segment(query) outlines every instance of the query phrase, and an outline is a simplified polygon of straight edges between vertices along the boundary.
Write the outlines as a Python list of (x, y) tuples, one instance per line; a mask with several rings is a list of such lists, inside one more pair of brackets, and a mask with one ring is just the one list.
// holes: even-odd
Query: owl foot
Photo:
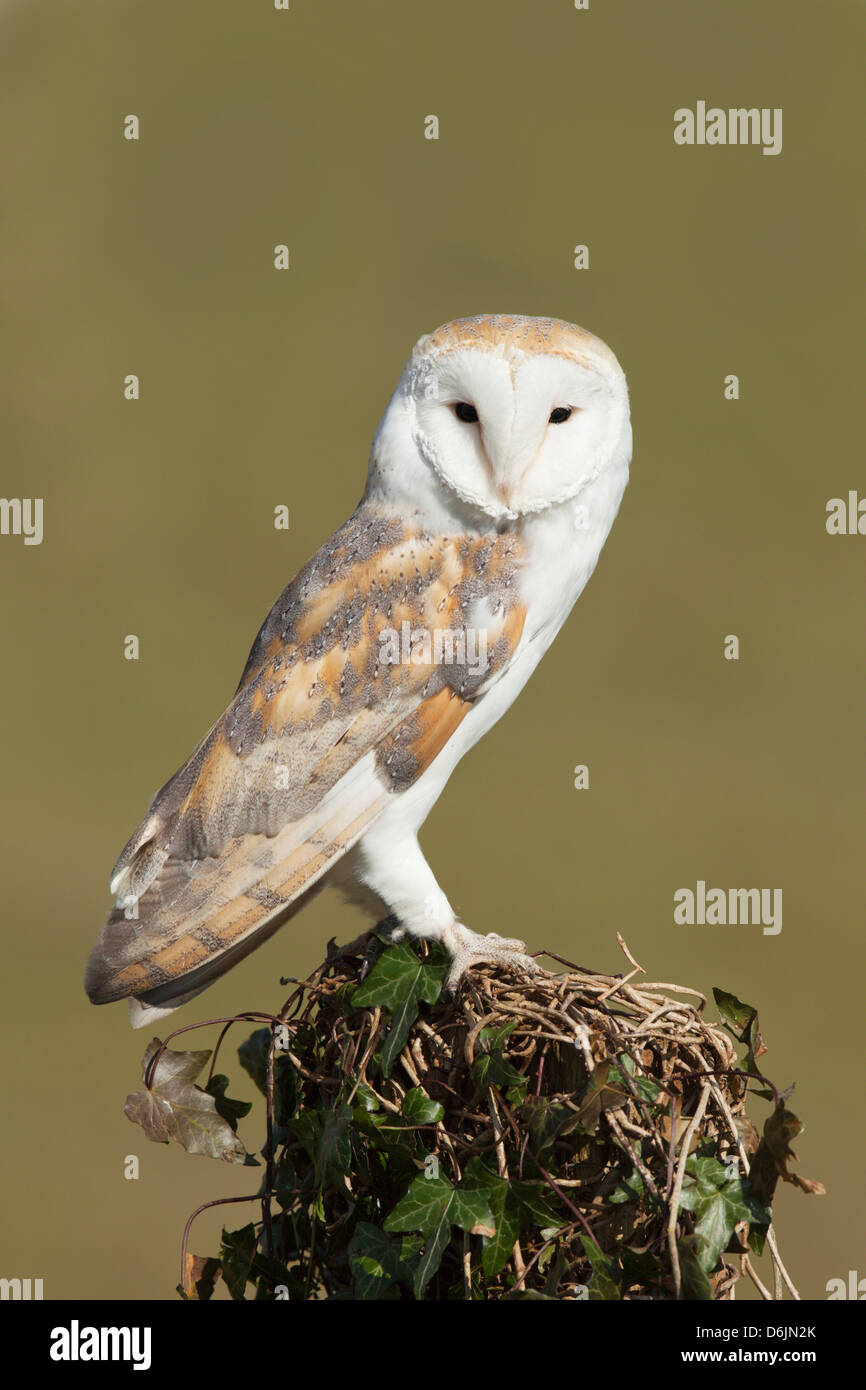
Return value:
[(520, 940), (502, 937), (495, 933), (477, 934), (456, 922), (443, 930), (442, 943), (452, 956), (452, 962), (445, 986), (453, 993), (467, 969), (477, 963), (491, 963), (504, 966), (512, 971), (521, 971), (531, 975), (539, 974), (540, 968), (536, 961), (526, 953), (526, 944)]

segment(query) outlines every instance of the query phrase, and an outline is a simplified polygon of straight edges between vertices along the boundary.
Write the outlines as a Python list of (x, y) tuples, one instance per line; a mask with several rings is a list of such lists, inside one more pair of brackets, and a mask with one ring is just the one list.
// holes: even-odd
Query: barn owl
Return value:
[(523, 942), (472, 932), (459, 921), (418, 846), (418, 832), (458, 761), (513, 703), (591, 576), (622, 499), (632, 454), (626, 377), (609, 347), (590, 333), (557, 319), (485, 315), (450, 322), (417, 342), (375, 434), (364, 495), (356, 510), (288, 584), (258, 632), (234, 698), (179, 771), (162, 787), (116, 864), (109, 884), (116, 903), (88, 961), (84, 986), (94, 1004), (129, 998), (132, 1026), (144, 1025), (186, 1003), (263, 942), (325, 882), (334, 884), (376, 920), (392, 919), (395, 934), (440, 941), (451, 955), (450, 986), (476, 961), (534, 969)]

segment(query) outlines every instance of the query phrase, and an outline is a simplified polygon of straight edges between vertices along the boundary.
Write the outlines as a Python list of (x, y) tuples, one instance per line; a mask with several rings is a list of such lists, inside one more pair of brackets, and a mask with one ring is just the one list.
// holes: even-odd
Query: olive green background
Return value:
[[(567, 0), (297, 1), (283, 14), (265, 0), (44, 0), (0, 6), (2, 495), (45, 498), (44, 544), (0, 537), (3, 656), (3, 1190), (6, 1201), (0, 1275), (44, 1278), (46, 1297), (173, 1297), (183, 1221), (198, 1202), (255, 1189), (255, 1175), (149, 1143), (121, 1114), (149, 1034), (130, 1032), (123, 1006), (94, 1010), (81, 989), (84, 961), (109, 905), (107, 873), (158, 785), (178, 767), (230, 697), (259, 624), (283, 585), (358, 502), (372, 433), (415, 338), (450, 318), (481, 312), (545, 313), (583, 324), (612, 344), (629, 377), (636, 442), (631, 485), (594, 579), (517, 705), (457, 770), (421, 838), (442, 885), (469, 926), (526, 937), (604, 971), (621, 969), (617, 929), (653, 978), (732, 990), (760, 1008), (770, 1076), (795, 1090), (801, 1172), (826, 1182), (825, 1198), (780, 1190), (776, 1218), (782, 1252), (805, 1297), (824, 1298), (827, 1279), (866, 1269), (862, 1208), (863, 870), (864, 538), (826, 535), (826, 500), (866, 486), (861, 435), (863, 182), (861, 165), (863, 5), (740, 0), (722, 5), (596, 0), (582, 13)], [(280, 975), (314, 967), (330, 935), (347, 940), (361, 920), (329, 891), (177, 1020), (281, 1003)], [(673, 926), (673, 892), (702, 878), (713, 886), (783, 888), (784, 930)], [(784, 149), (675, 147), (673, 111), (707, 104), (784, 108)], [(202, 1217), (192, 1248), (211, 1250), (221, 1212)], [(141, 401), (123, 400), (124, 375), (140, 375)], [(127, 113), (141, 117), (140, 142), (121, 138)], [(273, 507), (291, 507), (291, 531), (274, 531)], [(740, 375), (741, 400), (723, 399), (725, 374)], [(722, 659), (726, 634), (740, 636), (740, 662)], [(573, 790), (575, 764), (589, 764), (591, 789)], [(591, 269), (572, 268), (575, 244), (589, 244)], [(278, 242), (290, 245), (291, 270), (272, 268)], [(123, 660), (127, 633), (140, 636), (141, 660)], [(125, 1155), (140, 1156), (140, 1180), (123, 1180)], [(227, 1052), (236, 1095), (253, 1094)], [(439, 142), (423, 138), (429, 113), (440, 117)]]

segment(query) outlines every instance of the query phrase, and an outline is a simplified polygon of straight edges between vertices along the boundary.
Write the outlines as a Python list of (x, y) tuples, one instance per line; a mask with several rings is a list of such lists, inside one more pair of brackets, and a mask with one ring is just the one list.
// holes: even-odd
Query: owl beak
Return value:
[(508, 494), (499, 472), (494, 461), (496, 455), (492, 453), (487, 440), (483, 426), (480, 432), (481, 446), (485, 464), (493, 493), (507, 510), (511, 510)]
[(524, 492), (526, 479), (538, 457), (544, 436), (522, 439), (516, 439), (513, 430), (501, 431), (498, 436), (490, 439), (482, 428), (482, 442), (491, 480), (497, 496), (510, 511), (515, 511)]

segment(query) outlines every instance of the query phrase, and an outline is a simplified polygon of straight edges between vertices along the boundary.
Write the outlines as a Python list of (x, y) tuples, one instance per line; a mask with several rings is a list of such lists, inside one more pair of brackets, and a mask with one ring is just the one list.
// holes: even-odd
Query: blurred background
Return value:
[[(44, 0), (0, 5), (2, 495), (44, 498), (44, 543), (0, 536), (3, 663), (4, 1145), (2, 1275), (43, 1278), (45, 1297), (174, 1297), (183, 1221), (199, 1202), (252, 1190), (250, 1173), (149, 1143), (121, 1112), (150, 1033), (129, 1031), (124, 1006), (93, 1009), (82, 991), (83, 964), (108, 908), (107, 873), (158, 786), (179, 766), (231, 696), (258, 626), (286, 581), (357, 504), (374, 429), (415, 338), (446, 320), (483, 311), (554, 315), (586, 326), (611, 344), (629, 376), (635, 436), (632, 482), (595, 577), (519, 702), (458, 769), (421, 837), (441, 884), (469, 926), (523, 937), (605, 972), (622, 969), (618, 929), (651, 978), (730, 990), (759, 1007), (769, 1072), (805, 1123), (798, 1170), (827, 1184), (825, 1198), (780, 1189), (776, 1205), (780, 1250), (804, 1297), (823, 1299), (828, 1279), (866, 1271), (862, 1201), (862, 1049), (865, 538), (826, 534), (826, 501), (865, 486), (861, 415), (863, 188), (861, 159), (863, 6), (850, 0), (729, 0), (723, 7), (627, 0), (576, 11), (570, 0), (292, 1), (290, 11), (226, 0)], [(179, 1023), (283, 1002), (279, 975), (307, 973), (332, 937), (350, 939), (361, 920), (330, 891), (177, 1019)], [(783, 149), (676, 147), (673, 111), (697, 104), (784, 108)], [(783, 888), (784, 928), (674, 926), (673, 892), (700, 879), (714, 886)], [(215, 1248), (222, 1211), (201, 1218), (192, 1248)], [(227, 1051), (233, 1094), (253, 1100), (253, 1087)], [(123, 1180), (125, 1155), (140, 1156), (140, 1180)], [(292, 268), (273, 269), (273, 246), (285, 242)], [(126, 374), (140, 376), (141, 400), (124, 400)], [(575, 764), (589, 765), (590, 790), (573, 789)], [(139, 635), (140, 661), (124, 660), (125, 635)], [(126, 115), (140, 117), (140, 141), (122, 138)], [(573, 269), (574, 245), (589, 246), (590, 269)], [(740, 661), (723, 659), (726, 635), (739, 635)], [(290, 507), (290, 531), (273, 529), (276, 505)], [(740, 400), (723, 398), (727, 374), (740, 376)], [(426, 115), (439, 116), (439, 141), (423, 138)]]

